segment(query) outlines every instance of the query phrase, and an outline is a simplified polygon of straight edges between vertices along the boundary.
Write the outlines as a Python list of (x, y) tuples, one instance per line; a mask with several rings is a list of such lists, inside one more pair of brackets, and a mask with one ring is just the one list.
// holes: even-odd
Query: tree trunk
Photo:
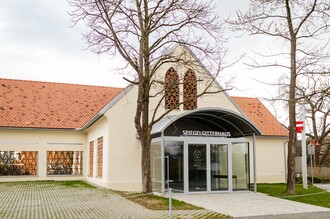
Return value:
[(296, 194), (295, 185), (295, 157), (296, 135), (296, 129), (295, 131), (296, 123), (296, 91), (295, 93), (296, 85), (296, 79), (297, 75), (296, 64), (296, 50), (297, 48), (296, 34), (294, 30), (291, 15), (291, 10), (289, 0), (285, 0), (287, 15), (287, 20), (290, 36), (290, 46), (291, 44), (290, 53), (290, 77), (289, 100), (289, 131), (288, 154), (288, 160), (287, 162), (288, 166), (288, 170), (287, 185), (286, 192), (289, 194)]
[[(289, 194), (294, 194), (296, 193), (295, 186), (295, 138), (294, 127), (289, 127), (289, 133), (288, 152), (288, 161), (287, 159), (288, 170), (287, 185), (286, 192)], [(291, 113), (290, 116), (291, 118)]]
[(288, 153), (288, 171), (287, 184), (287, 188), (286, 190), (288, 194), (294, 194), (296, 193), (295, 186), (295, 163), (296, 131), (295, 129), (296, 125), (296, 101), (295, 97), (296, 77), (296, 55), (295, 53), (296, 49), (295, 40), (293, 40), (291, 47), (291, 71), (289, 101), (289, 132)]
[[(330, 150), (329, 145), (326, 146), (327, 148), (321, 158), (319, 162), (319, 165), (325, 165), (325, 160), (326, 162), (328, 155), (329, 157), (329, 152)], [(320, 146), (321, 148), (321, 145)]]
[(141, 153), (142, 185), (142, 193), (148, 193), (152, 192), (151, 173), (150, 149), (151, 141), (151, 132), (152, 126), (150, 126), (149, 121), (149, 97), (150, 87), (149, 70), (147, 67), (145, 70), (145, 77), (143, 81), (143, 85), (142, 106), (141, 117), (142, 126), (140, 138), (141, 144), (142, 149), (141, 147), (142, 155)]
[(291, 52), (291, 72), (289, 100), (289, 132), (288, 153), (288, 161), (287, 159), (288, 169), (287, 185), (286, 192), (289, 194), (294, 194), (296, 193), (295, 186), (295, 162), (296, 140), (296, 106), (295, 92), (296, 82), (296, 64), (295, 60), (296, 60), (295, 52), (296, 50), (295, 45), (292, 45)]
[(149, 126), (149, 94), (150, 88), (148, 80), (144, 76), (139, 76), (143, 78), (139, 83), (137, 106), (135, 118), (134, 123), (135, 121), (135, 126), (140, 139), (141, 147), (141, 162), (142, 184), (142, 193), (148, 193), (152, 192), (151, 175), (150, 151), (151, 139), (151, 128), (153, 128)]
[(142, 152), (141, 157), (142, 176), (142, 193), (148, 193), (152, 192), (151, 175), (151, 171), (150, 152), (150, 143), (151, 145), (150, 137), (147, 137), (151, 135), (149, 134), (150, 135), (145, 135), (143, 138), (145, 139), (141, 139)]

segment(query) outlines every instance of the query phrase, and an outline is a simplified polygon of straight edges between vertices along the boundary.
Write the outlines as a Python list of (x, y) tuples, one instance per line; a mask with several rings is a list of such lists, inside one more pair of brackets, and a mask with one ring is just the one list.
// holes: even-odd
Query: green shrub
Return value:
[(302, 177), (300, 176), (296, 176), (295, 179), (295, 183), (298, 184), (302, 184)]
[[(318, 177), (314, 177), (314, 183), (322, 183), (322, 179)], [(312, 177), (308, 176), (308, 180), (311, 184), (312, 182)]]
[[(302, 177), (300, 176), (296, 176), (295, 180), (296, 184), (302, 184)], [(314, 183), (323, 183), (322, 179), (318, 177), (314, 177)], [(312, 183), (312, 177), (310, 176), (308, 176), (308, 182), (311, 183)]]

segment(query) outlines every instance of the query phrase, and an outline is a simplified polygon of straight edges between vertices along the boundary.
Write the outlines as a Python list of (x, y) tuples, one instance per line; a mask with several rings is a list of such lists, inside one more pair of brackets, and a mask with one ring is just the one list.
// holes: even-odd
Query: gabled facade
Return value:
[[(27, 81), (0, 79), (1, 90), (0, 105), (0, 181), (29, 180), (61, 180), (82, 179), (98, 185), (117, 190), (141, 191), (141, 146), (134, 126), (137, 92), (137, 86), (131, 85), (124, 89), (116, 88)], [(191, 52), (188, 48), (178, 46), (173, 49), (172, 54), (184, 52), (188, 59), (192, 59), (199, 65), (187, 66), (176, 63), (167, 63), (158, 69), (156, 78), (165, 82), (165, 87), (153, 87), (152, 94), (161, 93), (166, 97), (158, 96), (150, 100), (150, 114), (162, 115), (168, 109), (173, 110), (154, 125), (152, 132), (151, 158), (153, 187), (155, 191), (165, 192), (168, 187), (183, 193), (247, 190), (254, 177), (253, 172), (257, 169), (257, 182), (283, 182), (285, 178), (283, 145), (287, 138), (287, 132), (258, 99), (231, 97), (225, 92), (211, 93), (199, 98), (197, 96), (213, 78)], [(219, 90), (220, 86), (215, 80), (208, 90), (213, 91)], [(256, 166), (253, 166), (253, 154), (256, 154)]]

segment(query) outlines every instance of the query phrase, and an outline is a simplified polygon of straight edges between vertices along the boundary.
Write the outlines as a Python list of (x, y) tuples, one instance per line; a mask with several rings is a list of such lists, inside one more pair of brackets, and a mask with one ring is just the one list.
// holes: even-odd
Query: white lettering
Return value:
[(182, 135), (185, 136), (196, 136), (213, 137), (230, 137), (231, 135), (231, 133), (229, 132), (210, 131), (206, 131), (190, 130), (182, 130)]

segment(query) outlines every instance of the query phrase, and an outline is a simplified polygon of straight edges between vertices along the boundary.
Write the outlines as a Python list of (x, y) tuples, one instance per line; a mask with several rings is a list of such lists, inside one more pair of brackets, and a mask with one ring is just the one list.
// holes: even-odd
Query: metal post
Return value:
[(303, 187), (304, 189), (308, 189), (307, 169), (307, 162), (306, 149), (306, 145), (305, 128), (305, 109), (303, 108), (302, 112), (301, 119), (303, 122), (303, 128), (301, 134), (302, 138), (301, 142), (302, 142), (302, 175)]
[(167, 165), (166, 169), (167, 167), (167, 177), (166, 181), (167, 185), (167, 189), (169, 189), (169, 182), (170, 184), (169, 175), (169, 155), (168, 155), (164, 157), (168, 160), (166, 160)]
[(312, 185), (314, 185), (314, 177), (313, 162), (313, 153), (310, 153), (310, 158), (311, 172), (312, 181)]
[(254, 191), (256, 194), (257, 190), (257, 180), (256, 173), (257, 175), (256, 168), (256, 137), (254, 132), (253, 134), (253, 167), (254, 183)]
[(163, 196), (166, 192), (166, 187), (165, 170), (165, 158), (164, 154), (165, 156), (164, 147), (164, 134), (162, 130), (161, 135), (161, 174), (162, 190), (162, 191)]
[(170, 187), (168, 191), (169, 191), (169, 219), (172, 219), (172, 190)]
[(315, 139), (313, 145), (314, 160), (313, 164), (314, 166), (313, 171), (314, 169), (314, 175), (312, 176), (316, 176), (316, 147), (317, 137), (315, 142)]

